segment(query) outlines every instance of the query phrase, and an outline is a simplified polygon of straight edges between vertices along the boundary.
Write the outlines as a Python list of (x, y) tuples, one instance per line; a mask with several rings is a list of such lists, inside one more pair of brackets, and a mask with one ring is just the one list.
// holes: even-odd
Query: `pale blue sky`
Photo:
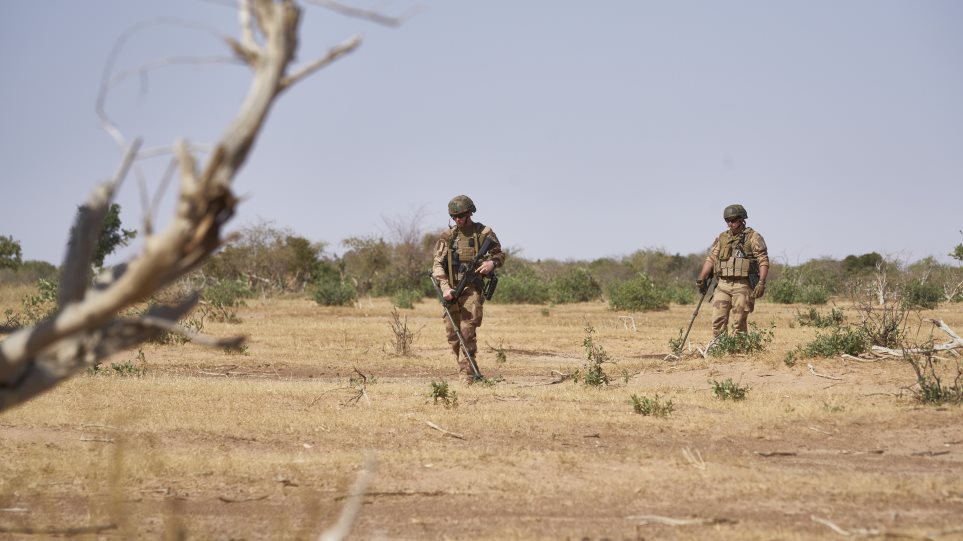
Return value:
[[(406, 217), (424, 208), (426, 230), (445, 226), (447, 199), (461, 192), (475, 198), (478, 220), (493, 226), (503, 242), (531, 258), (588, 259), (659, 247), (678, 253), (701, 252), (724, 227), (721, 214), (727, 203), (743, 202), (774, 256), (793, 264), (824, 255), (836, 257), (873, 251), (913, 260), (932, 254), (942, 259), (962, 239), (959, 207), (963, 196), (963, 3), (954, 0), (654, 1), (395, 0), (352, 3), (397, 14), (416, 4), (425, 9), (399, 29), (389, 29), (306, 5), (299, 60), (310, 60), (358, 31), (365, 36), (361, 49), (284, 94), (274, 108), (251, 159), (235, 183), (237, 193), (247, 195), (232, 229), (266, 219), (341, 252), (341, 239), (385, 231), (383, 217)], [(198, 0), (5, 0), (0, 29), (0, 161), (3, 165), (0, 231), (21, 241), (25, 258), (59, 262), (74, 211), (95, 183), (112, 175), (122, 154), (98, 124), (93, 108), (105, 62), (118, 36), (137, 22), (161, 15), (189, 19), (237, 36), (235, 13), (228, 7)], [(144, 93), (132, 79), (111, 93), (108, 109), (128, 137), (143, 136), (147, 147), (168, 145), (181, 135), (200, 145), (213, 142), (236, 109), (248, 81), (248, 71), (236, 66), (168, 67), (152, 73)], [(203, 32), (162, 25), (135, 35), (120, 57), (120, 70), (166, 56), (227, 54), (223, 45)], [(129, 178), (120, 195), (125, 227), (139, 227), (142, 213), (137, 179)], [(167, 159), (151, 159), (141, 165), (149, 187), (155, 190)]]

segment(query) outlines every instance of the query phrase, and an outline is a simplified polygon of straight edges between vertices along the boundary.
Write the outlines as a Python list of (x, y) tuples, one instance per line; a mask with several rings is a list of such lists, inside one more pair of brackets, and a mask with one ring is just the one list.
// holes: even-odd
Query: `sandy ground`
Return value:
[[(457, 382), (446, 350), (437, 306), (427, 302), (399, 313), (415, 334), (413, 356), (394, 354), (388, 301), (376, 299), (352, 308), (323, 308), (302, 300), (252, 300), (240, 313), (242, 324), (205, 323), (205, 333), (248, 335), (248, 349), (235, 355), (190, 345), (146, 345), (142, 361), (129, 351), (104, 364), (130, 362), (145, 369), (142, 377), (82, 376), (25, 405), (1, 414), (0, 538), (155, 539), (312, 539), (335, 521), (366, 456), (377, 465), (351, 536), (358, 539), (829, 539), (847, 538), (963, 539), (963, 411), (960, 406), (922, 406), (912, 398), (913, 372), (903, 360), (808, 359), (786, 367), (784, 354), (820, 331), (793, 323), (797, 307), (762, 304), (753, 318), (761, 327), (776, 326), (768, 351), (751, 356), (663, 361), (669, 341), (688, 322), (692, 306), (651, 314), (618, 314), (598, 304), (553, 307), (488, 305), (481, 336), (481, 370), (498, 383), (468, 386)], [(584, 365), (586, 324), (616, 363), (605, 365), (613, 383), (600, 390), (556, 379)], [(630, 399), (634, 395), (673, 401), (673, 413), (663, 418), (634, 414)], [(914, 319), (913, 338), (922, 339), (932, 332), (922, 318), (936, 316), (963, 330), (963, 307), (953, 306)], [(710, 382), (729, 378), (750, 389), (744, 402), (715, 399)], [(428, 397), (432, 382), (448, 381), (459, 402), (449, 409)], [(692, 334), (696, 342), (708, 339), (708, 314), (702, 313)], [(955, 374), (956, 361), (947, 358), (940, 366)], [(502, 349), (508, 362), (496, 363), (495, 349)]]

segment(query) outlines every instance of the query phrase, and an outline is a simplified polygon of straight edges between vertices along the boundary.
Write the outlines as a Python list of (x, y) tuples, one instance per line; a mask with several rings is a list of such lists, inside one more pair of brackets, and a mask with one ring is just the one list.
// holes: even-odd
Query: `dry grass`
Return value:
[[(833, 359), (813, 360), (818, 371), (842, 380), (814, 377), (802, 362), (790, 368), (782, 362), (786, 352), (816, 336), (815, 328), (792, 326), (796, 308), (761, 303), (753, 319), (763, 326), (776, 323), (775, 338), (768, 352), (750, 357), (663, 362), (669, 341), (688, 320), (692, 307), (635, 315), (636, 333), (601, 303), (552, 307), (546, 318), (540, 306), (487, 305), (479, 358), (481, 372), (504, 380), (492, 386), (455, 384), (439, 309), (429, 301), (403, 312), (412, 328), (421, 328), (409, 357), (395, 356), (388, 300), (364, 300), (355, 308), (324, 308), (304, 299), (249, 301), (239, 325), (207, 323), (205, 333), (249, 335), (247, 352), (236, 355), (189, 345), (144, 347), (145, 377), (84, 376), (0, 417), (0, 508), (26, 511), (0, 511), (0, 527), (42, 529), (114, 524), (116, 528), (80, 538), (158, 538), (184, 532), (189, 538), (309, 539), (335, 518), (366, 451), (374, 451), (380, 467), (355, 530), (361, 538), (612, 539), (811, 539), (837, 536), (811, 515), (848, 529), (869, 528), (918, 538), (958, 527), (963, 483), (956, 474), (963, 464), (963, 416), (959, 407), (921, 407), (902, 389), (914, 382), (910, 366), (897, 361), (863, 363)], [(614, 384), (597, 390), (568, 382), (553, 385), (553, 370), (568, 373), (584, 365), (585, 324), (597, 329), (596, 339), (617, 363), (605, 366)], [(629, 396), (657, 394), (676, 406), (667, 419), (633, 414)], [(752, 385), (746, 400), (734, 403), (713, 398), (709, 381), (727, 378)], [(444, 378), (458, 394), (459, 407), (446, 409), (429, 400), (430, 381)], [(952, 306), (928, 314), (963, 330), (963, 307)], [(697, 320), (692, 339), (705, 343), (710, 335), (707, 309)], [(647, 516), (702, 520), (702, 524), (669, 526)], [(508, 362), (498, 364), (485, 343), (502, 345)], [(459, 439), (428, 427), (426, 420), (465, 438)], [(125, 352), (111, 362), (134, 360), (137, 352)], [(368, 377), (362, 397), (358, 371)]]

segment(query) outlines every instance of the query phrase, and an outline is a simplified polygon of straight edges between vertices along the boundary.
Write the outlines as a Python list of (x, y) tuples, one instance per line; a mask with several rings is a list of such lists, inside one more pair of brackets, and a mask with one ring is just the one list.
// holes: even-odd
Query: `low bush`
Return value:
[(669, 306), (669, 297), (664, 289), (657, 287), (645, 273), (639, 273), (632, 279), (613, 283), (610, 287), (608, 293), (610, 307), (614, 310), (637, 311), (667, 310)]
[(499, 275), (498, 286), (491, 302), (510, 304), (544, 304), (549, 302), (550, 294), (547, 282), (535, 273), (533, 269), (527, 266), (519, 266)]
[(357, 292), (353, 286), (342, 281), (336, 277), (327, 277), (314, 283), (314, 299), (319, 305), (330, 306), (343, 306), (352, 305), (357, 298)]
[(902, 298), (903, 305), (907, 308), (914, 309), (932, 309), (937, 308), (940, 302), (944, 300), (944, 291), (940, 286), (934, 283), (921, 283), (915, 282), (904, 287)]
[(711, 345), (708, 352), (710, 356), (718, 357), (730, 354), (748, 354), (765, 351), (768, 345), (772, 342), (774, 335), (774, 325), (769, 328), (761, 331), (754, 323), (749, 323), (749, 332), (743, 333), (724, 333), (718, 336)]
[(803, 358), (833, 357), (842, 354), (846, 354), (855, 356), (866, 351), (871, 345), (866, 334), (861, 328), (845, 327), (834, 327), (829, 334), (817, 334), (816, 338), (799, 349), (799, 356)]
[(634, 412), (641, 415), (646, 416), (667, 417), (673, 410), (673, 405), (672, 400), (662, 401), (657, 393), (653, 399), (643, 396), (639, 396), (634, 394), (630, 397), (632, 402)]
[(710, 381), (713, 391), (713, 395), (717, 398), (723, 400), (731, 400), (736, 401), (744, 399), (751, 388), (749, 385), (743, 386), (729, 378), (722, 382), (714, 380)]
[(555, 277), (549, 285), (551, 303), (560, 304), (592, 301), (601, 299), (602, 292), (599, 285), (586, 268), (572, 268)]
[(797, 312), (796, 319), (802, 326), (810, 326), (819, 328), (836, 327), (840, 326), (844, 322), (845, 318), (843, 311), (833, 307), (827, 316), (820, 314), (815, 308), (811, 308), (806, 312)]

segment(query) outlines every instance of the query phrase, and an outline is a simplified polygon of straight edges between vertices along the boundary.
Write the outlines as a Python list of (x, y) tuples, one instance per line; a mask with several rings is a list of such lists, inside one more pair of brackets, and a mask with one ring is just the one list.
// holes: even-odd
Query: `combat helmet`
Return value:
[(458, 195), (451, 199), (448, 205), (448, 213), (452, 216), (469, 212), (473, 213), (476, 212), (476, 208), (472, 200), (467, 195)]
[(742, 218), (743, 220), (748, 219), (748, 215), (746, 209), (740, 204), (733, 204), (726, 207), (724, 211), (723, 216), (726, 221), (730, 220), (731, 218), (738, 217)]

